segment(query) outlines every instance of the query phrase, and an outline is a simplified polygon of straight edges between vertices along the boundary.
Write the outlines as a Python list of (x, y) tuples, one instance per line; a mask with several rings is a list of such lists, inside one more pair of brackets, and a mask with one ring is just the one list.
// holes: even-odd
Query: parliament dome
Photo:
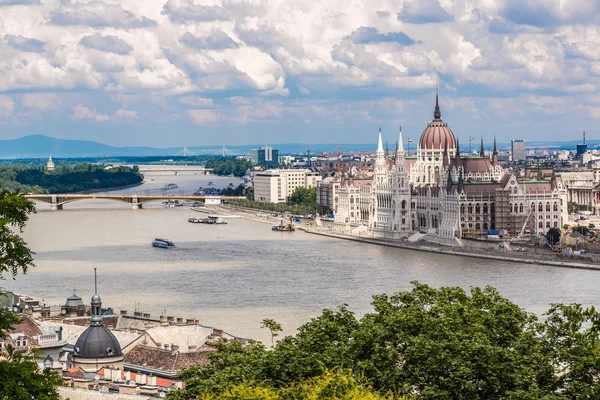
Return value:
[(456, 139), (453, 133), (446, 123), (441, 120), (441, 114), (439, 106), (438, 96), (436, 93), (436, 103), (433, 121), (426, 127), (421, 136), (419, 143), (420, 150), (443, 150), (447, 147), (449, 149), (456, 149), (457, 145)]

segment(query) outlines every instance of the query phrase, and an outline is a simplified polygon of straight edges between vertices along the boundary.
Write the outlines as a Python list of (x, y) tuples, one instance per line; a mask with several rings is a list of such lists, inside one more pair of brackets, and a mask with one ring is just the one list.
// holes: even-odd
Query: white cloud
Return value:
[(110, 120), (110, 116), (97, 113), (96, 111), (89, 108), (80, 104), (74, 107), (73, 111), (72, 118), (78, 120), (90, 120), (98, 122), (105, 122)]
[(200, 109), (191, 109), (186, 111), (195, 124), (202, 125), (210, 125), (214, 124), (218, 122), (220, 118), (218, 114), (214, 110)]
[(137, 112), (132, 110), (128, 110), (120, 109), (115, 113), (115, 118), (127, 120), (128, 119), (137, 119)]
[[(448, 103), (466, 107), (452, 110), (467, 119), (472, 106), (466, 99), (484, 94), (493, 109), (546, 116), (545, 111), (559, 106), (540, 107), (528, 101), (519, 107), (505, 99), (531, 95), (565, 100), (578, 124), (593, 116), (590, 93), (599, 92), (600, 58), (600, 2), (585, 0), (551, 1), (489, 0), (170, 0), (141, 2), (132, 0), (0, 0), (1, 17), (0, 28), (0, 93), (10, 93), (13, 103), (9, 110), (5, 96), (2, 116), (28, 113), (59, 120), (71, 116), (79, 121), (148, 124), (167, 119), (220, 126), (282, 121), (311, 121), (311, 129), (323, 120), (350, 121), (349, 113), (362, 122), (403, 119), (386, 106), (392, 100), (418, 99), (439, 84)], [(381, 112), (367, 102), (362, 112), (357, 102), (383, 100)], [(417, 118), (430, 118), (429, 113), (422, 113)]]
[(80, 44), (84, 46), (92, 49), (96, 49), (101, 51), (114, 53), (123, 55), (128, 53), (132, 51), (133, 47), (121, 39), (115, 36), (111, 35), (103, 36), (97, 33), (96, 34), (85, 36), (81, 39)]

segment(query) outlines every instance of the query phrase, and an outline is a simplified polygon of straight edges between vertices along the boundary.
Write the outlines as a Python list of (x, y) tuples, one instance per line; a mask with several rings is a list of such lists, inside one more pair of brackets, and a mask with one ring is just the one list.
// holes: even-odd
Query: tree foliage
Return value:
[[(221, 342), (210, 356), (212, 365), (185, 370), (181, 375), (186, 381), (186, 389), (170, 394), (170, 399), (219, 398), (261, 398), (257, 397), (235, 397), (234, 393), (268, 393), (271, 398), (282, 399), (300, 385), (327, 377), (333, 371), (351, 371), (351, 376), (373, 389), (371, 395), (427, 399), (558, 399), (600, 398), (600, 315), (592, 308), (584, 308), (579, 305), (553, 305), (542, 321), (501, 296), (494, 288), (472, 288), (469, 293), (458, 287), (433, 288), (415, 282), (413, 289), (391, 295), (378, 295), (373, 298), (373, 311), (358, 319), (344, 306), (329, 310), (300, 327), (296, 335), (283, 338), (270, 350), (261, 344), (245, 348), (238, 342)], [(293, 398), (327, 398), (298, 396)]]
[(69, 193), (134, 185), (142, 182), (143, 176), (137, 171), (131, 168), (122, 166), (106, 169), (104, 165), (80, 164), (69, 166), (65, 165), (57, 168), (55, 171), (47, 172), (40, 168), (34, 168), (24, 169), (17, 172), (15, 177), (15, 181), (23, 185), (40, 187), (49, 193)]
[(220, 158), (216, 158), (208, 159), (205, 164), (205, 168), (213, 169), (213, 173), (217, 175), (224, 176), (232, 175), (238, 177), (244, 176), (247, 170), (252, 167), (252, 163), (244, 160), (230, 157), (222, 157)]
[[(53, 372), (47, 371), (39, 372), (35, 353), (26, 353), (8, 346), (0, 352), (0, 399), (21, 400), (29, 399), (50, 400), (58, 399), (56, 387), (61, 381)], [(4, 274), (9, 274), (14, 279), (18, 272), (26, 273), (28, 268), (33, 266), (33, 258), (31, 250), (20, 236), (19, 233), (28, 220), (30, 214), (35, 211), (34, 205), (20, 194), (3, 191), (0, 195), (0, 279), (4, 279)], [(5, 310), (0, 309), (0, 341), (3, 341), (13, 325), (19, 322), (19, 318)]]
[(550, 245), (554, 245), (559, 243), (562, 235), (561, 230), (557, 228), (550, 228), (546, 234), (546, 238), (547, 240)]

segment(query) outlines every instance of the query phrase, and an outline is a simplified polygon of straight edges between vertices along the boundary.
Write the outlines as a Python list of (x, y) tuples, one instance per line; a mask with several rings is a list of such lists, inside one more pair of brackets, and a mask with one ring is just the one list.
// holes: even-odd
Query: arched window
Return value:
[(541, 220), (539, 223), (539, 228), (543, 228), (543, 223)]
[(519, 207), (519, 212), (522, 213), (524, 212), (523, 204), (521, 203)]
[(476, 223), (476, 230), (480, 230), (481, 228), (481, 227), (480, 223)]
[(476, 214), (480, 214), (481, 212), (481, 208), (479, 203), (477, 203), (475, 209)]
[(483, 225), (483, 229), (486, 230), (488, 230), (488, 223), (484, 223)]
[(406, 208), (406, 200), (403, 200), (402, 203), (402, 210), (405, 210)]
[(554, 204), (553, 208), (555, 212), (558, 211), (558, 206), (557, 202), (554, 202)]
[(546, 211), (549, 212), (550, 212), (550, 203), (547, 203), (546, 206)]
[(543, 204), (541, 203), (539, 203), (538, 207), (538, 211), (541, 212), (543, 211)]
[(488, 213), (488, 207), (487, 203), (483, 205), (483, 213), (486, 214)]
[(466, 205), (462, 204), (460, 206), (460, 212), (463, 216), (465, 213), (465, 206)]
[(468, 213), (471, 214), (473, 213), (473, 207), (471, 203), (469, 203), (468, 206)]

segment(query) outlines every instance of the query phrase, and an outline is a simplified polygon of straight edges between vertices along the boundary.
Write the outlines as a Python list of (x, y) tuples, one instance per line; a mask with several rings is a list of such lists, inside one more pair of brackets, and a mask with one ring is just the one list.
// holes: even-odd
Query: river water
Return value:
[[(260, 326), (261, 319), (272, 318), (283, 324), (285, 333), (291, 334), (301, 324), (320, 313), (322, 309), (346, 303), (359, 315), (370, 311), (371, 295), (409, 289), (411, 281), (416, 280), (436, 287), (454, 285), (465, 287), (492, 285), (502, 294), (526, 309), (541, 314), (554, 302), (598, 304), (600, 272), (488, 261), (477, 259), (447, 256), (365, 244), (317, 236), (298, 231), (293, 233), (273, 232), (267, 224), (240, 219), (228, 219), (229, 225), (189, 224), (186, 219), (193, 213), (187, 208), (162, 208), (159, 203), (147, 205), (141, 210), (131, 210), (126, 203), (94, 200), (68, 203), (62, 211), (49, 211), (49, 206), (40, 203), (38, 213), (32, 216), (24, 232), (24, 237), (35, 252), (36, 267), (27, 274), (0, 283), (10, 290), (42, 297), (50, 305), (63, 304), (74, 288), (87, 304), (93, 293), (93, 268), (98, 268), (99, 291), (105, 304), (116, 311), (125, 309), (132, 313), (136, 307), (155, 316), (166, 310), (167, 315), (200, 319), (203, 324), (222, 328), (235, 335), (268, 341), (269, 335)], [(148, 190), (160, 189), (167, 183), (177, 183), (185, 193), (192, 193), (199, 186), (207, 186), (210, 179), (218, 187), (239, 183), (237, 179), (188, 175), (155, 174), (146, 176), (147, 183), (127, 192), (143, 194)], [(168, 250), (151, 248), (150, 241), (157, 236), (167, 237), (178, 245)]]

